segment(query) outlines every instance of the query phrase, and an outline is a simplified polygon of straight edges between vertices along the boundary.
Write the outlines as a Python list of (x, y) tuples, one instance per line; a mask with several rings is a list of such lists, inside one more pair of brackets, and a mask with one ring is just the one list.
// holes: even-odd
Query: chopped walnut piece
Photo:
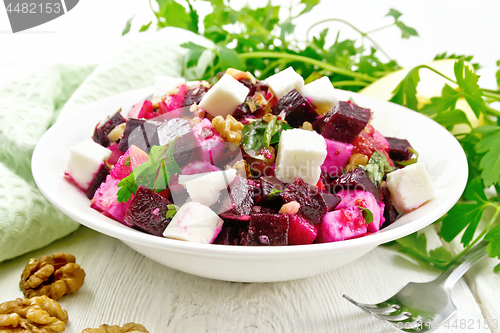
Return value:
[(46, 296), (40, 296), (22, 300), (21, 298), (0, 304), (0, 333), (27, 333), (31, 332), (42, 333), (59, 333), (65, 331), (65, 324), (68, 320), (68, 314), (56, 301)]
[(124, 324), (122, 327), (120, 327), (116, 325), (111, 326), (104, 324), (102, 325), (98, 328), (88, 328), (82, 331), (82, 333), (149, 333), (147, 329), (142, 325), (131, 322), (131, 323)]
[(222, 116), (215, 117), (212, 121), (212, 125), (215, 129), (220, 135), (223, 141), (230, 142), (235, 144), (239, 144), (242, 138), (242, 131), (244, 127), (242, 123), (238, 121), (231, 115), (227, 115), (225, 121)]
[(37, 259), (32, 258), (25, 268), (21, 276), (20, 287), (27, 298), (36, 296), (45, 295), (55, 300), (68, 293), (72, 293), (76, 291), (84, 284), (85, 272), (79, 265), (75, 263), (75, 257), (67, 253), (55, 253), (52, 257), (46, 256), (42, 256)]

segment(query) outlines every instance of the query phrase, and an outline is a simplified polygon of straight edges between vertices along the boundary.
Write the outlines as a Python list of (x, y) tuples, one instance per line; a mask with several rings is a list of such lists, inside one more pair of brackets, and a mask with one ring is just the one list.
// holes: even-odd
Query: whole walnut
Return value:
[(59, 333), (65, 331), (65, 325), (68, 320), (68, 314), (56, 301), (46, 296), (40, 296), (27, 299), (23, 299), (19, 298), (13, 301), (10, 301), (0, 304), (0, 333)]
[(74, 256), (67, 253), (56, 253), (51, 256), (41, 256), (37, 259), (32, 258), (25, 268), (21, 276), (20, 286), (26, 298), (44, 295), (56, 300), (68, 293), (72, 293), (76, 291), (83, 285), (85, 277), (85, 271), (77, 264)]
[(125, 324), (121, 327), (120, 327), (116, 325), (110, 326), (106, 324), (101, 325), (99, 328), (88, 328), (81, 332), (84, 333), (149, 333), (145, 327), (142, 325), (131, 322), (126, 324)]

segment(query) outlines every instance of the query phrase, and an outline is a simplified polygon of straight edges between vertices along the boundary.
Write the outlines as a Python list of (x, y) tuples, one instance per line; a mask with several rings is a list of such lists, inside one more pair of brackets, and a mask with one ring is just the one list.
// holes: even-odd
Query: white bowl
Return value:
[(316, 275), (352, 262), (379, 245), (407, 235), (423, 228), (439, 218), (453, 206), (465, 188), (468, 172), (467, 160), (459, 143), (447, 130), (425, 116), (401, 106), (346, 91), (336, 90), (342, 100), (352, 99), (361, 106), (370, 108), (374, 114), (373, 126), (387, 136), (396, 136), (407, 139), (420, 154), (420, 159), (425, 165), (436, 189), (436, 198), (414, 211), (405, 215), (388, 227), (376, 233), (360, 238), (333, 243), (278, 247), (249, 247), (191, 243), (154, 236), (132, 229), (102, 215), (89, 207), (89, 199), (63, 178), (63, 170), (71, 147), (82, 141), (85, 137), (91, 137), (96, 123), (106, 116), (122, 108), (127, 111), (133, 103), (149, 95), (153, 88), (145, 88), (116, 95), (91, 104), (59, 121), (46, 132), (35, 148), (32, 159), (33, 176), (40, 190), (50, 202), (68, 216), (88, 227), (118, 239), (145, 256), (162, 264), (185, 272), (204, 277), (229, 281), (258, 282), (285, 281)]

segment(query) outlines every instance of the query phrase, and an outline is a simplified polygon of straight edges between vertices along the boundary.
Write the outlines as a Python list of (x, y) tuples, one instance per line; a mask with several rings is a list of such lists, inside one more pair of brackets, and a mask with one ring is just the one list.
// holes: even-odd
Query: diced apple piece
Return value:
[(391, 194), (394, 205), (399, 212), (408, 212), (419, 207), (426, 202), (434, 198), (435, 192), (432, 182), (423, 163), (418, 162), (401, 169), (392, 172), (387, 175), (387, 186)]
[(327, 113), (339, 100), (335, 95), (334, 88), (328, 77), (324, 76), (323, 77), (305, 85), (301, 91), (302, 95), (310, 100), (313, 105), (317, 107), (316, 111), (319, 115), (323, 115)]
[(362, 108), (351, 102), (340, 101), (323, 117), (315, 121), (313, 125), (314, 129), (326, 138), (348, 143), (352, 143), (359, 133), (364, 129), (371, 117), (371, 113), (369, 109)]
[(139, 165), (147, 161), (149, 157), (148, 154), (136, 146), (132, 145), (118, 160), (115, 166), (111, 172), (112, 177), (120, 180), (128, 176), (132, 171), (134, 169)]
[(314, 225), (309, 222), (305, 219), (301, 217), (296, 214), (290, 216), (288, 239), (288, 245), (295, 245), (312, 244), (315, 240), (318, 234), (319, 225)]
[(250, 90), (244, 85), (235, 79), (230, 75), (224, 74), (220, 80), (209, 90), (201, 100), (199, 106), (207, 111), (212, 117), (221, 116), (225, 118), (228, 114), (232, 114), (239, 105), (244, 102)]
[(367, 225), (362, 215), (361, 211), (357, 206), (338, 210), (327, 213), (323, 218), (322, 222), (319, 226), (318, 236), (316, 240), (317, 243), (336, 242), (361, 236), (367, 233)]
[(271, 88), (275, 95), (279, 99), (283, 97), (283, 96), (293, 89), (298, 89), (296, 90), (301, 91), (304, 86), (304, 80), (301, 75), (297, 74), (292, 67), (288, 67), (288, 68), (280, 72), (269, 77), (265, 80), (266, 84)]
[(222, 228), (223, 220), (207, 206), (197, 202), (187, 202), (177, 212), (163, 233), (164, 237), (191, 242), (210, 244), (214, 241)]
[(314, 131), (308, 131), (300, 129), (290, 129), (282, 132), (279, 144), (278, 152), (276, 160), (276, 166), (275, 173), (278, 179), (286, 183), (293, 183), (296, 177), (301, 178), (307, 183), (311, 185), (316, 185), (320, 177), (321, 171), (321, 166), (324, 162), (327, 155), (326, 143), (323, 137)]
[(360, 207), (368, 209), (372, 214), (373, 218), (372, 222), (368, 224), (368, 232), (375, 232), (379, 230), (382, 225), (385, 221), (383, 214), (385, 205), (382, 200), (379, 204), (372, 193), (366, 191), (358, 190), (341, 190), (336, 194), (342, 199), (335, 209), (339, 209), (353, 207)]
[(210, 206), (216, 203), (219, 198), (221, 190), (226, 189), (229, 184), (232, 183), (236, 176), (236, 169), (228, 169), (228, 170), (205, 173), (206, 174), (188, 175), (190, 176), (182, 175), (179, 176), (179, 183), (185, 186), (192, 200), (207, 206)]
[(325, 139), (327, 150), (327, 155), (324, 162), (321, 166), (321, 170), (327, 173), (331, 178), (336, 177), (342, 175), (343, 171), (347, 164), (351, 155), (353, 148), (352, 144), (345, 143), (334, 140)]
[(77, 186), (86, 192), (104, 160), (110, 156), (111, 152), (110, 150), (87, 138), (75, 146), (70, 148), (70, 155), (64, 171), (67, 179), (68, 178), (75, 182)]
[(130, 204), (131, 200), (129, 200), (126, 202), (117, 202), (117, 193), (119, 189), (117, 186), (120, 180), (114, 178), (110, 175), (108, 175), (105, 182), (97, 189), (91, 201), (91, 208), (95, 209), (103, 213), (103, 214), (129, 226), (132, 226), (125, 221), (125, 215)]

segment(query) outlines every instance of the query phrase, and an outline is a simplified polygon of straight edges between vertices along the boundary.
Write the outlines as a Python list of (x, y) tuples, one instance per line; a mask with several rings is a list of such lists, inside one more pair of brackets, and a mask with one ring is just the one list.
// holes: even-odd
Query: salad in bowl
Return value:
[(372, 114), (370, 109), (351, 100), (341, 100), (327, 77), (305, 84), (303, 78), (290, 67), (262, 81), (255, 79), (250, 73), (231, 69), (207, 81), (187, 82), (182, 78), (157, 77), (151, 96), (138, 102), (126, 110), (115, 110), (96, 125), (92, 136), (71, 147), (63, 176), (87, 196), (91, 208), (126, 226), (155, 236), (195, 243), (241, 246), (284, 246), (337, 242), (366, 236), (389, 226), (403, 214), (408, 213), (433, 200), (436, 194), (425, 165), (418, 161), (418, 154), (405, 138), (385, 137), (371, 124)]

